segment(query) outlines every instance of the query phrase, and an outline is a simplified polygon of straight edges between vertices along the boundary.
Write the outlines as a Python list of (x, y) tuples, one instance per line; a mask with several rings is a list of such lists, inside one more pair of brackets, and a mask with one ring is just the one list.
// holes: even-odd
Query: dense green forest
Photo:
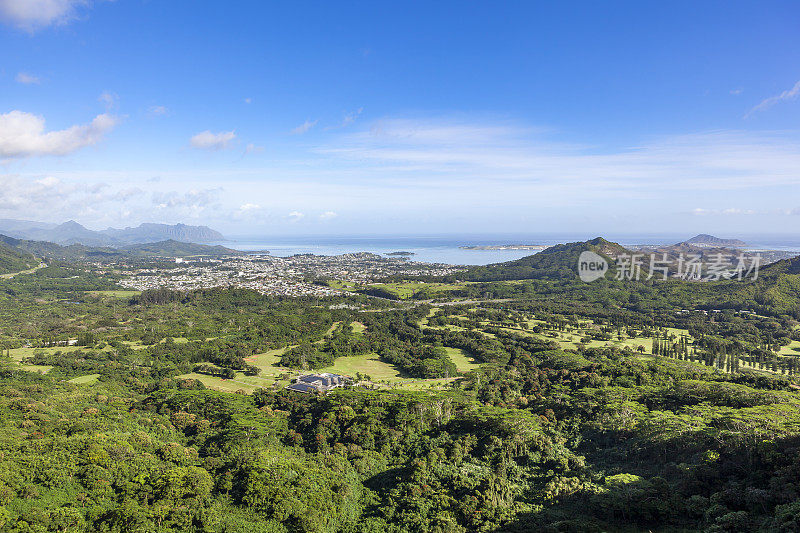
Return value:
[[(662, 283), (599, 281), (588, 285), (560, 276), (563, 255), (555, 254), (530, 267), (548, 269), (554, 275), (507, 282), (501, 271), (437, 294), (449, 302), (395, 301), (359, 294), (321, 298), (277, 298), (242, 289), (118, 291), (114, 272), (96, 264), (58, 263), (0, 281), (0, 531), (414, 532), (565, 531), (797, 531), (800, 527), (800, 387), (796, 376), (800, 345), (797, 309), (797, 261), (776, 262), (756, 282)], [(298, 373), (352, 368), (353, 385), (322, 395), (287, 391), (284, 386)]]

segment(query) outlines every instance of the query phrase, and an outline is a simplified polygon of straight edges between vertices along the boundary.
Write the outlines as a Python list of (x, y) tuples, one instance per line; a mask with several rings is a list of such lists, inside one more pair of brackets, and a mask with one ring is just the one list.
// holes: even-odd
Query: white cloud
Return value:
[(304, 123), (291, 130), (290, 134), (295, 135), (304, 134), (314, 127), (317, 124), (318, 120), (311, 121), (307, 120)]
[(106, 217), (106, 223), (118, 222), (115, 218), (120, 208), (143, 195), (143, 191), (135, 187), (117, 189), (105, 183), (79, 183), (72, 180), (66, 181), (51, 175), (25, 178), (13, 175), (0, 175), (0, 216), (57, 222), (86, 215), (91, 211), (98, 218)]
[(45, 132), (45, 121), (44, 117), (16, 110), (5, 114), (0, 114), (0, 158), (12, 158), (45, 155), (65, 155), (87, 146), (95, 144), (118, 123), (117, 118), (107, 114), (101, 114), (94, 118), (91, 123), (84, 125), (76, 125), (66, 129), (57, 131)]
[(33, 75), (24, 72), (20, 72), (15, 76), (15, 81), (22, 84), (40, 84), (40, 79)]
[(233, 131), (213, 133), (207, 130), (194, 135), (190, 140), (191, 147), (192, 146), (199, 149), (212, 150), (220, 150), (229, 148), (230, 144), (236, 137), (235, 132)]
[(337, 217), (339, 215), (335, 212), (333, 211), (327, 211), (319, 215), (320, 220), (329, 220)]
[(730, 94), (733, 95), (739, 95), (743, 93), (743, 89), (739, 88), (735, 88), (735, 89), (730, 90)]
[(753, 114), (753, 113), (766, 110), (778, 103), (784, 101), (790, 101), (796, 99), (800, 94), (800, 81), (797, 81), (791, 89), (784, 91), (780, 94), (766, 99), (762, 101), (748, 112), (745, 116), (745, 119)]
[(56, 24), (64, 24), (75, 18), (78, 7), (89, 6), (90, 0), (0, 0), (0, 18), (18, 27), (31, 32), (44, 27)]
[(287, 216), (290, 221), (296, 222), (304, 218), (305, 214), (301, 212), (297, 211), (291, 211)]
[(165, 116), (169, 114), (169, 109), (162, 105), (156, 105), (148, 108), (147, 113), (148, 117), (154, 118), (156, 117)]
[(60, 181), (58, 178), (51, 176), (46, 177), (35, 180), (35, 183), (49, 188), (54, 187), (60, 183)]
[(240, 211), (244, 212), (248, 212), (256, 210), (258, 210), (261, 208), (258, 204), (250, 203), (246, 203), (242, 205), (241, 205), (239, 209)]

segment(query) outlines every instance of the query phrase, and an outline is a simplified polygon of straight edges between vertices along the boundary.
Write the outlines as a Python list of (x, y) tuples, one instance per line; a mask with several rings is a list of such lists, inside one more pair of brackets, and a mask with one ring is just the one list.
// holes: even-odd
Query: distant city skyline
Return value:
[(725, 237), (759, 234), (794, 234), (800, 218), (800, 40), (797, 36), (800, 7), (793, 2), (613, 3), (536, 4), (527, 2), (289, 3), (124, 2), (63, 0), (0, 0), (0, 49), (7, 51), (0, 62), (0, 217), (61, 223), (71, 218), (92, 229), (135, 226), (142, 222), (203, 224), (229, 235), (342, 235), (579, 233), (592, 235), (710, 233)]

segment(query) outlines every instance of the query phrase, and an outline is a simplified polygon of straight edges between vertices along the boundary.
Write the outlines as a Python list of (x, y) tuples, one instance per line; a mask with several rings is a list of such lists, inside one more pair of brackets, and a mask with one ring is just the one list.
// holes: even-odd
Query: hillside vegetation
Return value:
[(34, 267), (39, 263), (32, 254), (0, 244), (0, 274), (4, 274), (20, 272)]
[(448, 280), (479, 281), (497, 281), (539, 279), (547, 279), (552, 280), (577, 278), (577, 268), (579, 255), (585, 251), (592, 251), (606, 258), (612, 266), (614, 262), (613, 258), (620, 254), (628, 254), (633, 253), (620, 245), (599, 237), (589, 241), (555, 245), (536, 254), (513, 261), (469, 268), (467, 272), (447, 277)]

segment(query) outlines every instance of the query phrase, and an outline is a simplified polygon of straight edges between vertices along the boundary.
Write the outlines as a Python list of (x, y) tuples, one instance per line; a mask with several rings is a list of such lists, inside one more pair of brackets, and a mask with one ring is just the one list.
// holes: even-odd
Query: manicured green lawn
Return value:
[(195, 379), (199, 381), (209, 388), (226, 392), (235, 392), (238, 390), (243, 390), (248, 393), (251, 393), (260, 387), (260, 386), (253, 385), (240, 381), (238, 377), (233, 380), (226, 380), (218, 377), (195, 373), (188, 373), (177, 377), (181, 379)]
[(463, 350), (458, 348), (445, 347), (445, 349), (458, 370), (461, 372), (468, 372), (479, 367), (481, 363)]
[(287, 348), (281, 348), (273, 350), (260, 354), (245, 358), (246, 362), (261, 369), (260, 376), (272, 376), (287, 372), (295, 372), (295, 370), (284, 368), (279, 366), (281, 357), (285, 351), (294, 347), (293, 345)]
[(58, 351), (65, 352), (63, 353), (79, 350), (85, 347), (73, 346), (58, 346), (60, 347), (38, 348), (16, 348), (10, 350), (10, 358), (19, 362), (25, 358), (33, 356), (34, 352), (41, 351), (48, 354), (52, 354)]
[(789, 355), (800, 356), (800, 341), (792, 340), (789, 345), (781, 347), (779, 354), (788, 356)]
[(435, 283), (415, 282), (410, 281), (408, 282), (384, 283), (377, 283), (369, 285), (368, 287), (385, 289), (395, 294), (401, 299), (407, 299), (414, 295), (418, 290), (427, 289), (437, 292), (444, 292), (460, 288), (458, 284)]
[(369, 375), (373, 381), (397, 381), (409, 378), (403, 371), (393, 365), (382, 361), (374, 354), (366, 354), (357, 356), (341, 357), (337, 358), (333, 365), (322, 369), (317, 370), (317, 372), (329, 372), (354, 377), (357, 372)]
[(19, 367), (20, 370), (32, 372), (37, 373), (47, 373), (54, 367), (45, 365), (26, 365), (20, 364)]

